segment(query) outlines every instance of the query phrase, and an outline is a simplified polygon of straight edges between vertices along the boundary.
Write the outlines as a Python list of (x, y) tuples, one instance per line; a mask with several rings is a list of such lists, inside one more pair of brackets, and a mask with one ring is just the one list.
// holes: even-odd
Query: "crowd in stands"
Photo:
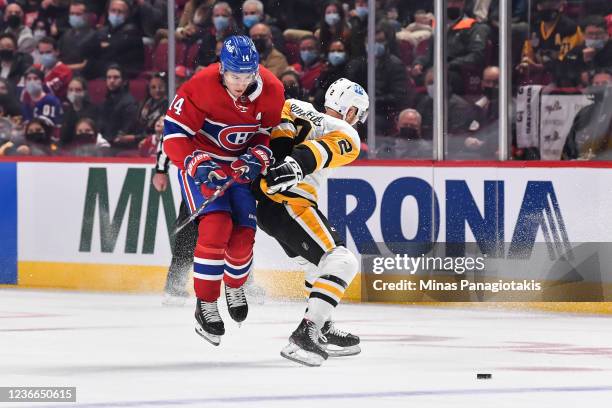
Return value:
[[(153, 156), (161, 133), (161, 120), (168, 106), (167, 72), (168, 50), (167, 0), (0, 0), (0, 155)], [(612, 0), (513, 0), (512, 5), (512, 155), (519, 159), (542, 159), (542, 144), (549, 143), (562, 159), (605, 159), (612, 133)], [(176, 78), (178, 87), (200, 69), (217, 61), (223, 39), (234, 34), (250, 35), (260, 53), (262, 65), (271, 70), (285, 85), (286, 97), (307, 100), (322, 110), (326, 88), (339, 77), (346, 77), (367, 88), (367, 0), (176, 0)], [(433, 65), (433, 38), (436, 21), (433, 11), (433, 0), (375, 0), (375, 94), (370, 96), (376, 107), (376, 150), (363, 155), (372, 158), (429, 159), (432, 153), (434, 76)], [(499, 0), (447, 0), (448, 159), (495, 159), (498, 150), (499, 62)], [(560, 95), (551, 105), (572, 104), (570, 97), (585, 96), (570, 117), (571, 125), (548, 126), (542, 113), (542, 134), (527, 135), (522, 122), (531, 112), (521, 96), (537, 92), (544, 106), (549, 95)], [(358, 131), (365, 140), (366, 130), (363, 125)]]

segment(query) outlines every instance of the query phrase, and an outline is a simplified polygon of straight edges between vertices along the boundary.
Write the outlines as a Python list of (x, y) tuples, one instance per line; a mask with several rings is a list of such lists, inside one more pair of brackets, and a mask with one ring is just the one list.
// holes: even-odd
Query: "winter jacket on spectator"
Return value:
[(260, 62), (263, 66), (271, 71), (275, 76), (279, 77), (288, 67), (288, 63), (286, 57), (279, 51), (273, 47), (265, 54), (260, 54)]
[(583, 70), (596, 71), (602, 69), (612, 69), (612, 40), (608, 40), (604, 47), (601, 49), (596, 51), (593, 59), (585, 63), (583, 50), (584, 51), (586, 47), (584, 44), (576, 47), (568, 54), (568, 58), (575, 57), (579, 61), (583, 68)]
[[(451, 94), (448, 105), (448, 132), (459, 134), (469, 131), (474, 122), (478, 120), (478, 113), (475, 107), (463, 98), (455, 94)], [(419, 101), (416, 110), (422, 115), (422, 133), (424, 138), (431, 139), (433, 132), (433, 99), (427, 95)]]
[[(399, 58), (385, 50), (384, 55), (376, 59), (375, 75), (376, 81), (376, 91), (375, 95), (377, 132), (388, 134), (392, 130), (393, 120), (399, 111), (408, 105), (408, 84), (405, 66)], [(347, 69), (347, 78), (358, 83), (367, 89), (367, 62), (364, 58), (352, 59)]]
[(138, 75), (142, 70), (144, 62), (144, 46), (142, 40), (142, 36), (136, 25), (129, 21), (116, 27), (106, 26), (99, 30), (96, 34), (96, 45), (95, 60), (90, 60), (86, 66), (85, 73), (88, 78), (97, 78), (104, 75), (107, 66), (113, 63), (119, 64), (125, 71), (128, 77), (132, 78)]
[[(448, 68), (452, 70), (459, 70), (464, 67), (469, 67), (477, 69), (480, 71), (484, 68), (485, 58), (485, 52), (490, 33), (490, 29), (487, 25), (480, 23), (475, 19), (465, 16), (447, 30)], [(414, 65), (421, 64), (425, 70), (433, 65), (433, 36), (429, 41), (428, 52), (424, 55), (415, 59)]]
[(594, 96), (596, 102), (581, 109), (576, 116), (569, 133), (563, 151), (563, 157), (566, 159), (601, 160), (612, 160), (612, 87), (605, 89), (600, 89)]
[(32, 57), (30, 55), (19, 52), (14, 52), (11, 59), (4, 59), (0, 60), (0, 77), (7, 79), (11, 86), (13, 92), (16, 92), (16, 87), (27, 69), (32, 65), (33, 61)]
[(97, 46), (96, 39), (96, 31), (87, 25), (86, 27), (77, 29), (73, 28), (70, 29), (63, 34), (58, 43), (58, 47), (60, 54), (60, 59), (67, 65), (71, 66), (84, 63), (85, 62), (96, 58), (95, 51)]
[(144, 0), (141, 4), (138, 2), (134, 2), (134, 11), (133, 18), (144, 35), (144, 36), (152, 38), (155, 36), (157, 29), (167, 26), (167, 0)]
[(136, 102), (125, 86), (113, 92), (108, 92), (106, 98), (101, 107), (99, 119), (97, 122), (100, 126), (100, 131), (106, 140), (112, 144), (119, 133), (126, 134), (134, 133), (136, 131), (137, 115), (137, 111), (138, 107)]

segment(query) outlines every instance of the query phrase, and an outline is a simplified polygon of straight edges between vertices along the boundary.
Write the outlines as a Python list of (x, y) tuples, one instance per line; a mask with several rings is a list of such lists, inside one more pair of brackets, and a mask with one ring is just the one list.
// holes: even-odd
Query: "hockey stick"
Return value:
[(186, 226), (192, 222), (198, 217), (199, 217), (206, 207), (216, 200), (220, 196), (236, 181), (232, 178), (222, 186), (216, 189), (214, 193), (210, 197), (204, 201), (200, 207), (188, 217), (178, 224), (178, 225), (175, 229), (174, 234), (175, 234), (182, 230)]

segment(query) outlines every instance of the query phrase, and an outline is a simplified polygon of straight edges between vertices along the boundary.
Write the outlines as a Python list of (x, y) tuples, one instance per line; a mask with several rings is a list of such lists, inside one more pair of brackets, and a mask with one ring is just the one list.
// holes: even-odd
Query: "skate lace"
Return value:
[(316, 326), (313, 322), (309, 326), (308, 334), (311, 340), (315, 343), (323, 342), (327, 342), (327, 339), (322, 333)]
[(348, 336), (351, 333), (349, 333), (337, 328), (334, 324), (333, 322), (330, 322), (329, 328), (326, 333), (327, 334), (329, 334), (344, 338)]
[(200, 302), (200, 308), (202, 313), (204, 317), (207, 322), (213, 322), (222, 321), (217, 307), (217, 302)]
[(228, 303), (229, 303), (230, 307), (234, 307), (243, 306), (247, 304), (245, 294), (242, 287), (240, 288), (230, 288), (228, 287), (226, 291), (226, 295)]

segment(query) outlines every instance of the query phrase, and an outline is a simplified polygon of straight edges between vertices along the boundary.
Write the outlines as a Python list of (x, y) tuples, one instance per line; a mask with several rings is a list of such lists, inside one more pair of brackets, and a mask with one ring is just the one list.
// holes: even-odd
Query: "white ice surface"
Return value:
[[(327, 360), (321, 368), (306, 368), (281, 358), (278, 353), (303, 315), (304, 304), (300, 302), (285, 303), (269, 301), (264, 305), (252, 305), (248, 320), (239, 329), (222, 307), (227, 330), (220, 347), (214, 347), (193, 333), (193, 302), (181, 309), (160, 306), (161, 296), (98, 294), (0, 289), (0, 386), (77, 386), (78, 403), (0, 404), (0, 407), (290, 407), (419, 407), (496, 407), (612, 407), (612, 319), (606, 317), (490, 310), (450, 309), (380, 305), (342, 304), (335, 313), (338, 326), (361, 335), (363, 352), (358, 356)], [(492, 380), (476, 380), (476, 373), (492, 373)]]

